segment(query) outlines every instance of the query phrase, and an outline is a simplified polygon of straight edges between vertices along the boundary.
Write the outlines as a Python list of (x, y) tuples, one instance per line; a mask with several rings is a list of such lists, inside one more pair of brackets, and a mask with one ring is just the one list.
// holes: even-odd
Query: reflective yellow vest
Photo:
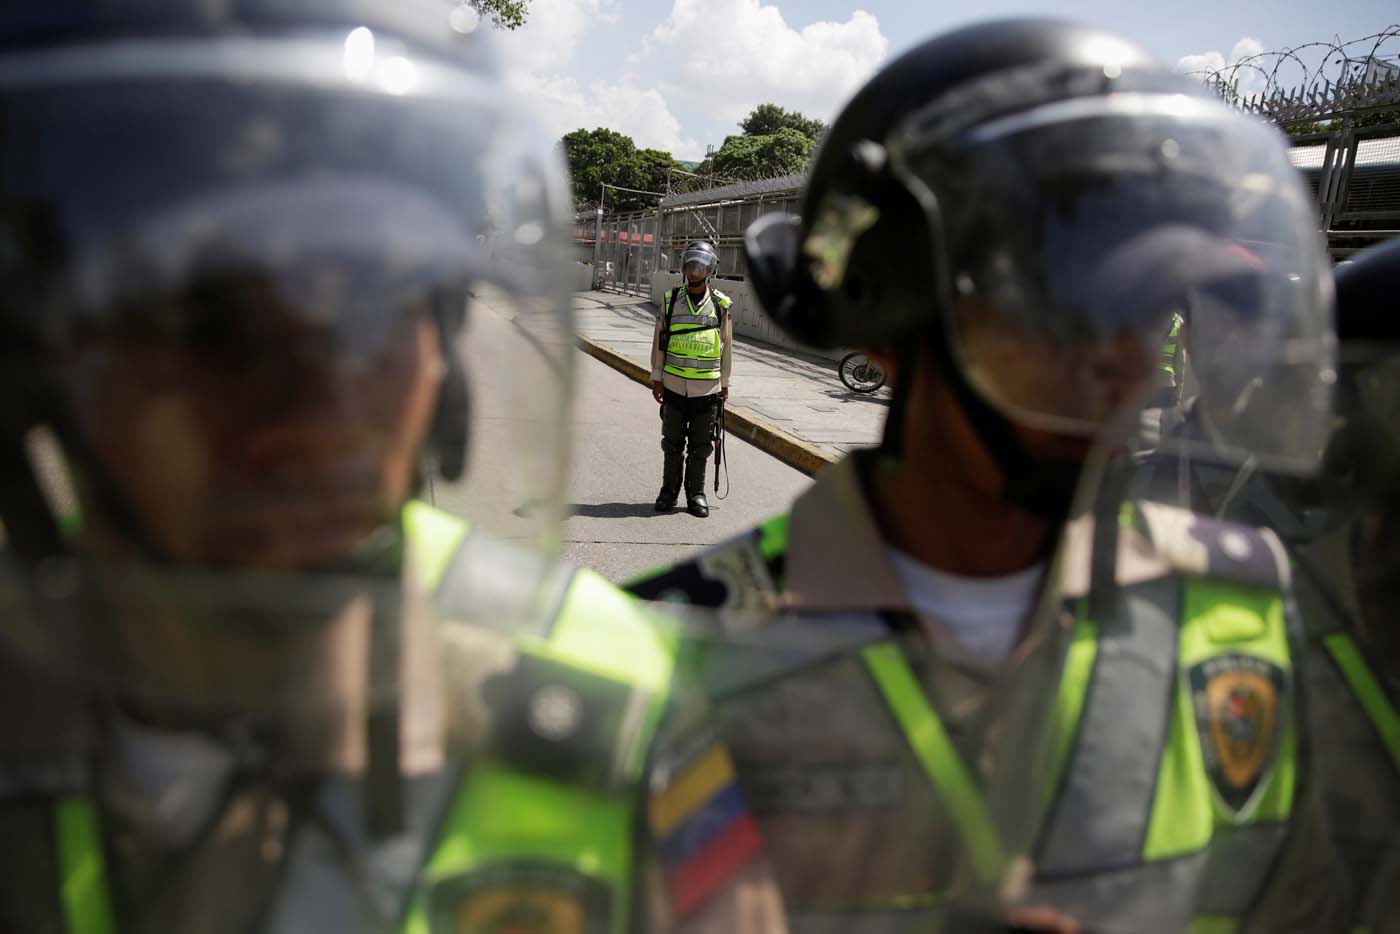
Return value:
[[(1256, 567), (1213, 566), (1208, 574), (1177, 573), (1124, 588), (1119, 619), (1090, 618), (1085, 599), (1075, 601), (1076, 623), (1063, 648), (1060, 680), (1046, 708), (1046, 775), (1026, 777), (1026, 797), (1040, 818), (1034, 822), (1033, 861), (1039, 874), (1065, 880), (1047, 889), (1068, 901), (1111, 878), (1142, 886), (1168, 886), (1167, 894), (1195, 898), (1195, 890), (1180, 894), (1154, 872), (1178, 866), (1188, 878), (1226, 855), (1266, 872), (1283, 840), (1297, 787), (1297, 729), (1292, 704), (1294, 675), (1280, 583), (1258, 568), (1271, 546), (1261, 531), (1202, 519), (1190, 534), (1202, 538), (1194, 547), (1204, 552), (1219, 551), (1208, 539), (1228, 537), (1231, 549), (1247, 546)], [(883, 639), (854, 649), (957, 828), (976, 883), (993, 888), (1011, 859), (974, 769), (965, 763), (897, 644)], [(1220, 792), (1220, 772), (1240, 764), (1207, 760), (1220, 743), (1211, 733), (1246, 725), (1223, 721), (1204, 708), (1229, 702), (1235, 688), (1246, 708), (1253, 697), (1265, 708), (1244, 713), (1272, 719), (1274, 754), (1264, 767), (1231, 773), (1243, 779), (1227, 801)], [(768, 579), (780, 591), (789, 530), (786, 515), (775, 517), (727, 546), (734, 560), (714, 564), (766, 569), (746, 580)], [(1211, 900), (1180, 905), (1193, 932), (1224, 934), (1236, 930), (1261, 886), (1243, 883)], [(627, 586), (642, 596), (685, 602), (688, 588), (703, 587), (707, 600), (731, 584), (707, 578), (694, 563), (649, 574)], [(949, 892), (909, 892), (887, 903), (854, 905), (852, 909), (928, 913), (932, 924)], [(866, 631), (884, 631), (877, 616)], [(1126, 508), (1121, 521), (1133, 522), (1134, 511)], [(1154, 515), (1172, 516), (1153, 506)]]
[[(665, 293), (663, 335), (666, 339), (663, 371), (685, 379), (720, 379), (723, 348), (722, 333), (724, 318), (733, 302), (718, 290), (708, 289), (699, 306), (695, 305), (688, 291), (675, 287)], [(678, 308), (682, 294), (685, 299), (685, 307)]]
[[(617, 737), (612, 765), (622, 779), (614, 788), (583, 787), (508, 761), (473, 761), (464, 773), (400, 925), (404, 934), (422, 934), (442, 930), (475, 929), (462, 914), (492, 909), (489, 899), (472, 901), (465, 897), (482, 883), (500, 883), (495, 874), (519, 881), (544, 870), (565, 873), (576, 890), (560, 903), (560, 911), (587, 911), (588, 930), (628, 931), (636, 833), (633, 818), (647, 751), (664, 707), (673, 664), (673, 644), (636, 603), (593, 572), (579, 571), (570, 577), (554, 624), (518, 638), (517, 649), (524, 655), (547, 660), (613, 683), (629, 699), (625, 708), (636, 714), (627, 735)], [(54, 808), (54, 829), (63, 914), (68, 934), (115, 934), (117, 927), (111, 904), (96, 807), (88, 795), (62, 799)], [(416, 501), (405, 508), (404, 525), (424, 587), (439, 594), (452, 587), (451, 564), (468, 542), (468, 526), (461, 520)], [(444, 616), (451, 620), (450, 598)]]

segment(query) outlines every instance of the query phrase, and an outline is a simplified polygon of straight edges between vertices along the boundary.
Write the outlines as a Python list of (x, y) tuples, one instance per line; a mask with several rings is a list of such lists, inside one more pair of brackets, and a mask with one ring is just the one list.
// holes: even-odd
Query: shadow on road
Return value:
[(887, 394), (869, 394), (857, 393), (843, 387), (839, 388), (824, 389), (823, 392), (827, 397), (840, 401), (875, 405), (888, 408), (891, 403), (891, 397)]
[(655, 512), (651, 503), (616, 503), (570, 504), (569, 510), (571, 515), (594, 518), (630, 518), (659, 517), (667, 514)]

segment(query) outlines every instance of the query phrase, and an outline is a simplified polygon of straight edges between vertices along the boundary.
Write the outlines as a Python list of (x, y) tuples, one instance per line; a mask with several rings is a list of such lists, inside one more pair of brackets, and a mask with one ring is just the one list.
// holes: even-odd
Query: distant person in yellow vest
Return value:
[(718, 254), (709, 241), (694, 241), (687, 246), (682, 257), (684, 287), (667, 290), (656, 325), (651, 362), (652, 393), (662, 408), (663, 483), (654, 506), (659, 513), (674, 508), (682, 486), (682, 465), (688, 513), (703, 519), (710, 514), (704, 491), (705, 465), (712, 452), (714, 428), (720, 405), (727, 400), (731, 368), (732, 322), (728, 315), (731, 299), (708, 285), (718, 266)]

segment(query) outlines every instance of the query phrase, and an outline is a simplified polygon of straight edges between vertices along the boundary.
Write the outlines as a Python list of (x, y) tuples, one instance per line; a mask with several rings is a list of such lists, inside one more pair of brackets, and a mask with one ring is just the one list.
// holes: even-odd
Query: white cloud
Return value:
[(856, 9), (844, 23), (821, 21), (796, 29), (787, 23), (778, 7), (758, 0), (675, 0), (671, 13), (652, 33), (645, 54), (659, 85), (675, 103), (694, 108), (709, 119), (736, 123), (757, 105), (768, 101), (829, 122), (840, 106), (886, 58), (889, 44), (873, 14)]
[(1239, 92), (1246, 95), (1255, 93), (1264, 87), (1264, 78), (1260, 71), (1247, 64), (1235, 70), (1232, 75), (1224, 71), (1247, 58), (1263, 53), (1265, 48), (1261, 41), (1252, 37), (1243, 37), (1234, 44), (1228, 56), (1219, 51), (1214, 50), (1183, 56), (1176, 63), (1176, 71), (1205, 78), (1216, 73), (1222, 73), (1222, 77), (1239, 80)]
[(704, 155), (704, 146), (682, 132), (680, 123), (656, 88), (644, 88), (629, 80), (619, 83), (596, 81), (583, 88), (575, 79), (565, 77), (524, 75), (518, 79), (522, 91), (534, 98), (545, 127), (552, 135), (561, 136), (575, 129), (605, 127), (630, 136), (639, 148), (654, 148), (669, 152), (678, 159), (701, 159)]
[(682, 134), (680, 124), (658, 89), (640, 86), (632, 78), (617, 83), (598, 81), (585, 85), (567, 74), (567, 66), (592, 26), (617, 22), (619, 0), (531, 0), (526, 24), (517, 30), (497, 34), (515, 85), (534, 102), (539, 117), (552, 135), (560, 136), (578, 128), (606, 127), (631, 136), (639, 147), (653, 147), (668, 151), (680, 158), (702, 158), (704, 146)]
[(500, 32), (499, 41), (513, 69), (520, 69), (537, 74), (549, 70), (556, 70), (566, 64), (590, 27), (598, 23), (609, 24), (616, 22), (618, 0), (530, 0), (526, 24), (515, 30)]
[(534, 99), (549, 132), (561, 135), (578, 128), (606, 127), (631, 136), (638, 146), (662, 149), (681, 159), (703, 159), (706, 143), (720, 144), (720, 139), (699, 141), (684, 131), (678, 113), (695, 122), (716, 121), (738, 133), (737, 122), (760, 103), (771, 102), (829, 122), (849, 95), (879, 66), (889, 46), (874, 15), (858, 10), (843, 22), (816, 22), (798, 29), (788, 25), (777, 6), (756, 0), (675, 0), (669, 14), (630, 54), (620, 57), (621, 73), (605, 80), (579, 81), (569, 64), (594, 24), (616, 22), (621, 0), (531, 0), (528, 20), (522, 28), (499, 36), (517, 86)]

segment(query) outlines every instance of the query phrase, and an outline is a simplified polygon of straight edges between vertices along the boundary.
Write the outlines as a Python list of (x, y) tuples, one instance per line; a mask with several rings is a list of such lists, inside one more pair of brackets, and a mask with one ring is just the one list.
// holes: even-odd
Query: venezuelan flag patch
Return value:
[(761, 850), (761, 836), (738, 787), (732, 762), (724, 746), (711, 744), (674, 773), (673, 779), (651, 797), (649, 804), (649, 825), (658, 844), (672, 904), (679, 915), (693, 912)]

